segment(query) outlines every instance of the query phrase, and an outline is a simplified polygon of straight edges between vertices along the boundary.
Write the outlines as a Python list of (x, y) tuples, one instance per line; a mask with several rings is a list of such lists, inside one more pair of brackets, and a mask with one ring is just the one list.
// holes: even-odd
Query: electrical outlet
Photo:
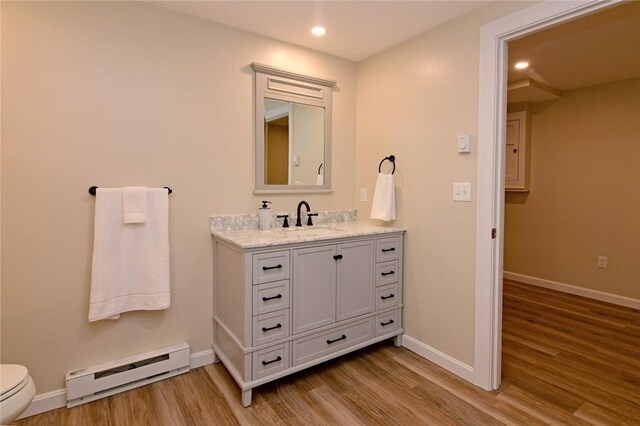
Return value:
[(366, 202), (367, 200), (367, 188), (365, 187), (361, 188), (360, 189), (360, 201), (362, 202)]
[(600, 268), (604, 268), (604, 269), (608, 268), (608, 258), (605, 256), (598, 256), (598, 262), (597, 266)]

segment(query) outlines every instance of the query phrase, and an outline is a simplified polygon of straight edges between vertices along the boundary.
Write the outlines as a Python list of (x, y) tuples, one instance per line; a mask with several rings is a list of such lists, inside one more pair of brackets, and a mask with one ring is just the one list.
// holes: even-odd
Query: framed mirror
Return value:
[(336, 82), (302, 75), (256, 63), (251, 63), (252, 68), (255, 72), (255, 145), (256, 149), (255, 168), (255, 193), (329, 192), (331, 188), (331, 102), (332, 88)]

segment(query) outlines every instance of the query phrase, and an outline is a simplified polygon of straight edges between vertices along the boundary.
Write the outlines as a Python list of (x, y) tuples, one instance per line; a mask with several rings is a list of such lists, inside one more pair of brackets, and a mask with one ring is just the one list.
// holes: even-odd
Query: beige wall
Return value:
[[(507, 193), (505, 213), (505, 270), (544, 279), (628, 297), (640, 299), (640, 191), (636, 185), (640, 180), (640, 79), (636, 79), (566, 92), (561, 100), (537, 104), (533, 106), (531, 191), (527, 194)], [(608, 256), (608, 269), (597, 268), (597, 256)]]
[[(333, 153), (334, 193), (326, 195), (269, 196), (275, 211), (291, 211), (302, 197), (309, 201), (313, 209), (355, 208), (355, 67), (353, 63), (142, 3), (108, 2), (42, 3), (2, 2), (2, 317), (2, 361), (26, 364), (35, 380), (39, 394), (64, 387), (65, 371), (187, 340), (195, 352), (211, 348), (212, 246), (207, 223), (211, 214), (257, 213), (259, 199), (253, 195), (253, 77), (249, 64), (254, 61), (339, 81), (333, 96)], [(94, 201), (86, 190), (93, 185), (112, 187), (127, 185), (171, 186), (170, 215), (172, 306), (167, 311), (127, 313), (118, 321), (87, 322)]]
[[(369, 191), (369, 202), (357, 204), (362, 217), (369, 214), (379, 160), (385, 156), (395, 153), (397, 166), (396, 177), (398, 218), (394, 224), (408, 228), (405, 243), (405, 326), (407, 334), (434, 348), (467, 364), (473, 365), (475, 284), (476, 154), (459, 155), (456, 148), (457, 133), (467, 132), (477, 135), (479, 68), (479, 30), (482, 25), (532, 5), (524, 2), (496, 2), (392, 48), (358, 64), (357, 137), (357, 188), (366, 187)], [(472, 182), (472, 203), (452, 202), (452, 182)]]

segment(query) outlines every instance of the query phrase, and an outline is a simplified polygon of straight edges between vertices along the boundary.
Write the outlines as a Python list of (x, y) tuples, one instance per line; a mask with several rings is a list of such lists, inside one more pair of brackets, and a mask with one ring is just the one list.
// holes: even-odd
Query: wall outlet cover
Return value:
[(604, 269), (608, 268), (608, 258), (605, 256), (598, 256), (598, 262), (597, 266), (600, 268), (604, 268)]

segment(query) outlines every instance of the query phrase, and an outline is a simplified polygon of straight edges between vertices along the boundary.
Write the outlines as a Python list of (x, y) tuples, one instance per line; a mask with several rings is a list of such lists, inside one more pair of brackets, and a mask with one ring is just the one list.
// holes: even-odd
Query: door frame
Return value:
[(496, 390), (501, 384), (502, 286), (503, 277), (505, 137), (507, 82), (507, 42), (618, 4), (623, 0), (586, 0), (582, 1), (547, 1), (483, 26), (480, 31), (480, 63), (479, 76), (480, 80), (479, 99), (478, 134), (476, 240), (476, 283), (474, 363), (474, 384), (486, 390)]

